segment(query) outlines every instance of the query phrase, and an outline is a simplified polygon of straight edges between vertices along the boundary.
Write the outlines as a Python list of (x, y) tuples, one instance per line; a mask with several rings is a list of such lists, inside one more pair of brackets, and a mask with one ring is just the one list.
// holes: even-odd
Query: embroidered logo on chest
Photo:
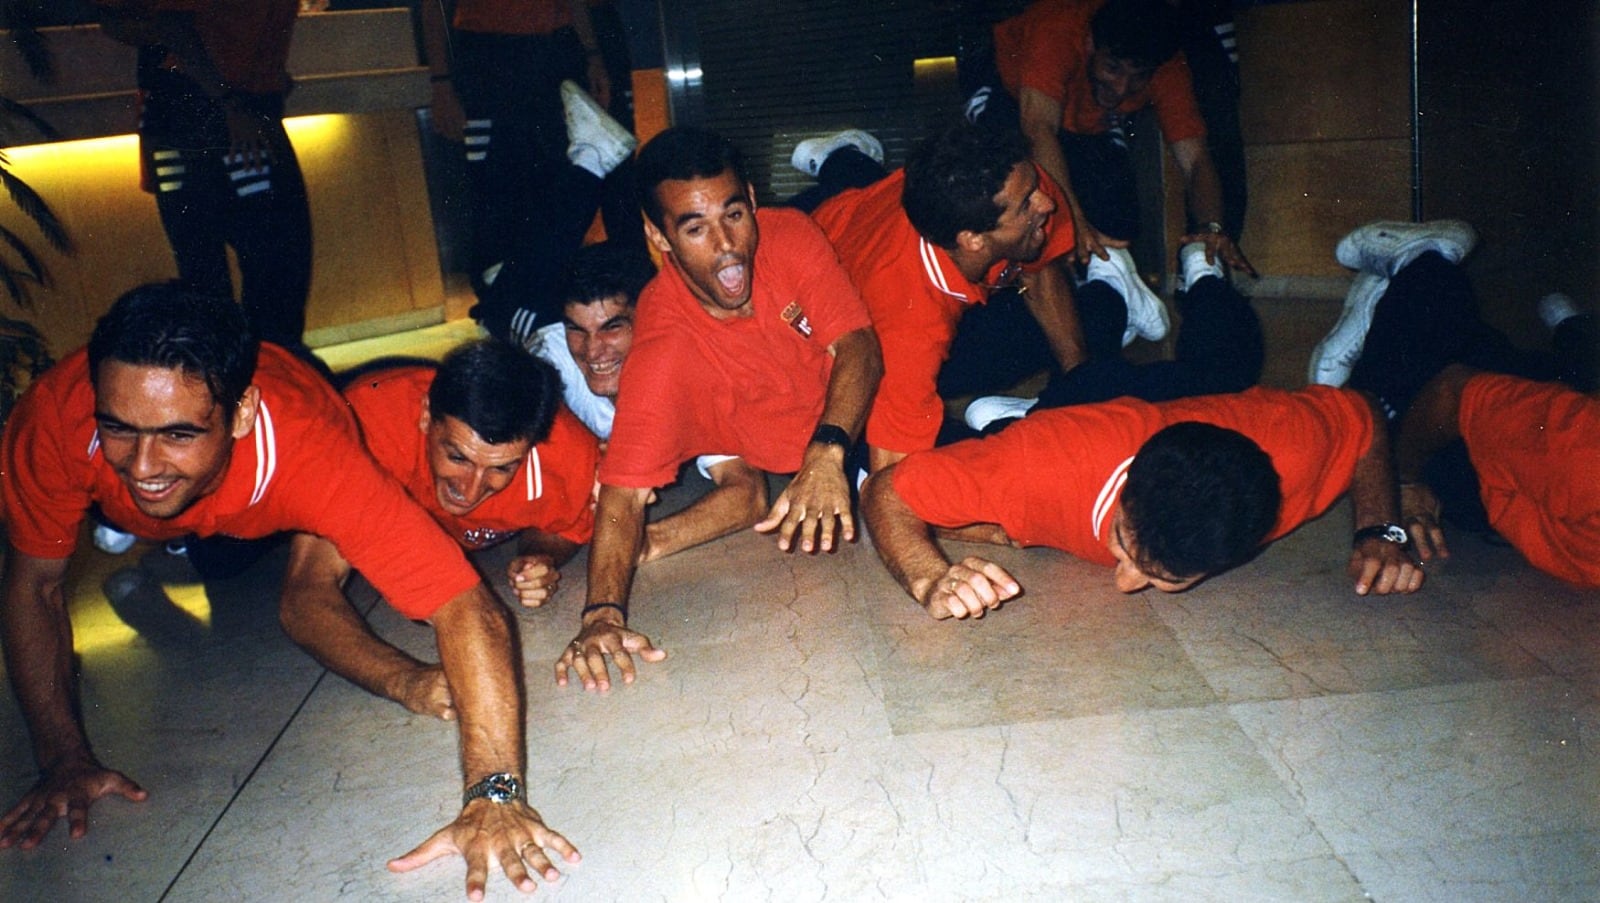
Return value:
[(804, 338), (810, 338), (813, 330), (803, 310), (798, 302), (790, 302), (784, 309), (781, 314), (782, 319)]

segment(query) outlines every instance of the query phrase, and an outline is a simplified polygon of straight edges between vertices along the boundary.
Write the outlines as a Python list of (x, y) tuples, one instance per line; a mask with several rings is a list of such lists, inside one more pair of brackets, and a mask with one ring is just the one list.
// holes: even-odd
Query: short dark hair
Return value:
[(95, 324), (87, 349), (91, 381), (97, 383), (101, 363), (110, 360), (132, 365), (173, 369), (204, 381), (213, 399), (231, 419), (233, 410), (253, 380), (260, 346), (238, 304), (231, 300), (189, 290), (175, 283), (153, 283), (137, 287), (123, 294)]
[(964, 124), (951, 128), (919, 144), (906, 164), (902, 206), (913, 227), (932, 243), (946, 249), (953, 248), (961, 231), (981, 233), (995, 229), (1003, 209), (993, 201), (1017, 164), (1029, 158), (1028, 145), (1019, 130), (1007, 128), (997, 129)]
[(733, 143), (716, 132), (696, 127), (672, 127), (656, 135), (639, 152), (635, 162), (635, 170), (642, 209), (651, 222), (659, 229), (664, 229), (663, 214), (657, 191), (661, 183), (670, 180), (689, 180), (715, 177), (731, 170), (743, 187), (748, 185), (742, 156)]
[(488, 444), (500, 444), (523, 438), (535, 444), (547, 438), (558, 409), (562, 386), (560, 378), (549, 364), (499, 339), (478, 339), (452, 350), (440, 363), (428, 393), (430, 417), (453, 417), (463, 422)]
[(1154, 69), (1177, 54), (1181, 41), (1180, 23), (1177, 11), (1163, 0), (1110, 0), (1094, 14), (1090, 23), (1095, 49), (1106, 51), (1113, 58), (1130, 62), (1142, 69)]
[(563, 272), (560, 296), (563, 307), (570, 304), (589, 304), (619, 295), (627, 306), (633, 306), (644, 287), (657, 272), (644, 250), (619, 242), (606, 241), (581, 247), (569, 260)]
[(1200, 422), (1182, 422), (1166, 427), (1149, 438), (1133, 458), (1120, 499), (1126, 523), (1137, 543), (1137, 564), (1148, 574), (1162, 574), (1181, 581), (1231, 569), (1255, 554), (1277, 520), (1282, 498), (1279, 478), (1268, 455), (1256, 443), (1239, 432)]

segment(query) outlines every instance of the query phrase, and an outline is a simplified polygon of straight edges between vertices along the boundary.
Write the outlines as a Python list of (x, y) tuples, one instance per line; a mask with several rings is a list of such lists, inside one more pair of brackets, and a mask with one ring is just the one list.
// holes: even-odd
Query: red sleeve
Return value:
[[(883, 374), (872, 402), (866, 429), (867, 440), (874, 447), (893, 452), (908, 453), (933, 448), (944, 416), (944, 404), (937, 390), (937, 374), (947, 357), (953, 333), (934, 306), (936, 302), (923, 296), (898, 305), (881, 305), (875, 326), (883, 357)], [(899, 291), (918, 291), (919, 286), (908, 286)]]
[(1191, 72), (1181, 51), (1175, 58), (1168, 61), (1158, 68), (1147, 89), (1152, 101), (1164, 139), (1169, 144), (1192, 138), (1205, 138), (1206, 128), (1195, 98)]
[(1013, 40), (1017, 40), (1014, 64), (1018, 79), (1014, 88), (1020, 99), (1020, 88), (1033, 88), (1065, 108), (1068, 78), (1086, 67), (1084, 40), (1087, 34), (1084, 24), (1058, 10), (1040, 7), (1027, 11), (1014, 23)]
[[(88, 465), (88, 436), (69, 428), (69, 417), (90, 402), (67, 398), (75, 383), (88, 379), (81, 354), (77, 360), (69, 359), (57, 365), (57, 369), (39, 380), (24, 394), (6, 424), (0, 451), (0, 502), (10, 544), (26, 555), (54, 560), (69, 557), (75, 549), (80, 524), (91, 503), (91, 475)], [(74, 433), (78, 433), (84, 447), (73, 449)]]
[[(614, 428), (599, 470), (604, 484), (632, 488), (657, 488), (670, 484), (676, 478), (678, 466), (691, 455), (686, 447), (698, 428), (699, 405), (680, 404), (676, 394), (683, 385), (694, 386), (680, 364), (691, 360), (686, 344), (675, 344), (674, 336), (646, 331), (636, 324), (636, 338), (623, 371)], [(653, 284), (640, 296), (640, 310), (649, 302)]]
[(1003, 432), (993, 437), (963, 441), (951, 445), (912, 454), (896, 464), (892, 471), (893, 486), (897, 494), (920, 519), (933, 526), (954, 528), (978, 523), (992, 523), (1010, 527), (1020, 509), (1016, 506), (1010, 478), (1023, 469), (1012, 446), (1017, 445)]

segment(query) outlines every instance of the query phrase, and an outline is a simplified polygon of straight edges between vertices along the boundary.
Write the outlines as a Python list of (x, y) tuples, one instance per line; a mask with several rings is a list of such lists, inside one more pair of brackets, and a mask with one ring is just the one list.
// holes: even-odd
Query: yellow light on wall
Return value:
[[(132, 134), (19, 146), (2, 150), (9, 161), (20, 171), (29, 166), (103, 166), (107, 160), (115, 160), (120, 165), (137, 152), (139, 136)], [(285, 129), (296, 146), (338, 144), (347, 141), (351, 131), (349, 114), (318, 114), (284, 119)]]
[(942, 56), (944, 57), (921, 58), (913, 61), (914, 77), (927, 77), (954, 73), (956, 66), (956, 58), (952, 56)]

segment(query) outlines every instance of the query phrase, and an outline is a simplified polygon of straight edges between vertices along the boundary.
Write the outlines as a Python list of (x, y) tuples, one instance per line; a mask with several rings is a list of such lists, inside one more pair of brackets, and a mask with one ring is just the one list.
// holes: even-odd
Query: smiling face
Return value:
[(486, 442), (464, 422), (452, 416), (432, 417), (425, 407), (419, 426), (424, 434), (437, 502), (448, 513), (454, 516), (464, 516), (511, 483), (522, 466), (532, 443), (525, 439), (514, 439), (505, 443), (495, 444)]
[(749, 315), (758, 232), (755, 217), (756, 204), (751, 189), (730, 169), (714, 177), (663, 181), (655, 189), (662, 215), (660, 228), (647, 219), (644, 226), (651, 243), (676, 267), (703, 308), (718, 320)]
[(1152, 586), (1163, 592), (1182, 592), (1199, 582), (1204, 575), (1179, 579), (1139, 563), (1140, 552), (1136, 543), (1136, 538), (1120, 504), (1115, 509), (1106, 543), (1108, 549), (1116, 559), (1115, 584), (1118, 590), (1124, 593), (1133, 593)]
[(175, 517), (221, 486), (231, 457), (234, 441), (249, 434), (255, 421), (259, 392), (253, 385), (244, 393), (235, 412), (227, 412), (217, 404), (205, 382), (180, 370), (108, 360), (100, 364), (95, 384), (97, 424), (102, 455), (129, 491), (134, 505), (147, 516), (164, 519)]
[(1031, 162), (1022, 160), (1013, 168), (994, 200), (1001, 213), (995, 227), (983, 235), (988, 239), (993, 259), (1027, 263), (1038, 259), (1048, 237), (1046, 226), (1056, 209), (1054, 201), (1040, 189), (1040, 175)]
[(617, 396), (622, 365), (631, 349), (634, 310), (620, 294), (588, 303), (569, 303), (564, 310), (565, 335), (570, 354), (582, 373), (589, 390), (597, 396), (612, 398)]

